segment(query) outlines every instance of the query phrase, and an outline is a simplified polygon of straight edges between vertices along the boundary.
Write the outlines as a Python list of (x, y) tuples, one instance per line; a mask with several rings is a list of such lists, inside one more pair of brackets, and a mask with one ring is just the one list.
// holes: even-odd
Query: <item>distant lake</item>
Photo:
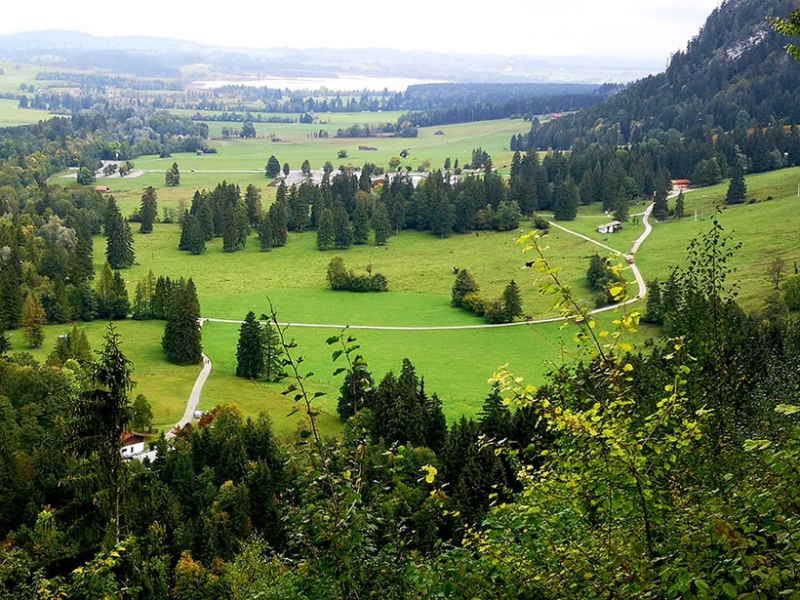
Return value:
[(193, 82), (195, 85), (204, 89), (213, 89), (225, 86), (267, 87), (275, 89), (295, 91), (300, 90), (318, 90), (323, 88), (335, 92), (360, 91), (366, 90), (379, 91), (386, 89), (393, 92), (405, 92), (408, 86), (429, 83), (442, 83), (442, 81), (394, 77), (374, 77), (342, 76), (340, 77), (304, 77), (288, 78), (284, 77), (266, 78), (254, 80), (206, 80)]

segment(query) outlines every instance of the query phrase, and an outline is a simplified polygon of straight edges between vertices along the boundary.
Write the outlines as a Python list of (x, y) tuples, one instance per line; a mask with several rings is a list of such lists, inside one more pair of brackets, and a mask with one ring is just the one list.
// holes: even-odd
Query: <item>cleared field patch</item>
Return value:
[(739, 280), (740, 287), (738, 300), (747, 310), (761, 310), (764, 299), (772, 289), (767, 277), (768, 266), (778, 256), (785, 261), (787, 274), (794, 273), (794, 264), (800, 264), (800, 248), (797, 231), (800, 226), (800, 199), (797, 195), (797, 186), (800, 181), (800, 167), (761, 174), (746, 177), (748, 199), (755, 199), (756, 203), (733, 206), (723, 205), (728, 182), (704, 189), (691, 191), (685, 194), (686, 218), (655, 225), (653, 233), (645, 243), (637, 256), (637, 261), (646, 280), (657, 278), (663, 281), (675, 266), (686, 266), (686, 249), (693, 238), (710, 229), (712, 216), (717, 208), (720, 223), (735, 242), (741, 242), (742, 248), (734, 254), (731, 264), (738, 270), (729, 277), (729, 284)]

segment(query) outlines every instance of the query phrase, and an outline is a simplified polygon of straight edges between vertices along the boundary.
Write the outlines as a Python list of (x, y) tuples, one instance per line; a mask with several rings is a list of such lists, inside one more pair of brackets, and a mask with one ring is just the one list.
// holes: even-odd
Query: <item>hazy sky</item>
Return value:
[(266, 0), (237, 0), (230, 2), (158, 0), (138, 0), (121, 4), (82, 0), (36, 0), (9, 3), (0, 20), (0, 33), (53, 29), (76, 30), (103, 36), (146, 35), (184, 39), (223, 46), (312, 48), (317, 47), (357, 48), (380, 47), (413, 50), (452, 51), (462, 53), (551, 55), (626, 54), (669, 57), (675, 50), (684, 49), (688, 40), (695, 35), (720, 0), (506, 0), (502, 2), (445, 2), (441, 0), (395, 3), (362, 0), (282, 2)]

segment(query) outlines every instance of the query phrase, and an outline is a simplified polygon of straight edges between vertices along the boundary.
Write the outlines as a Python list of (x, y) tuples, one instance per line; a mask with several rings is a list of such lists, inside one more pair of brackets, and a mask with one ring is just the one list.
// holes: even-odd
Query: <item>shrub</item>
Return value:
[(462, 308), (480, 317), (484, 316), (486, 312), (487, 300), (475, 293), (466, 295), (462, 299), (460, 305)]

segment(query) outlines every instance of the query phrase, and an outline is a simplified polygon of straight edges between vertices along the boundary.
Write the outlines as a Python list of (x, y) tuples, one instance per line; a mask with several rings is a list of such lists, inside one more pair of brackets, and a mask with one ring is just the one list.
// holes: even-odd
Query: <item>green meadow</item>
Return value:
[[(646, 279), (667, 279), (673, 267), (686, 266), (686, 250), (692, 239), (709, 230), (712, 217), (716, 214), (723, 228), (741, 247), (734, 255), (730, 264), (737, 270), (729, 276), (729, 283), (739, 282), (738, 300), (747, 310), (761, 310), (765, 297), (773, 290), (768, 278), (768, 268), (774, 259), (780, 257), (785, 261), (787, 275), (793, 273), (796, 266), (800, 266), (800, 247), (798, 235), (800, 228), (800, 198), (797, 193), (800, 182), (800, 167), (761, 174), (746, 177), (748, 204), (725, 206), (724, 201), (727, 190), (727, 181), (716, 186), (691, 191), (685, 194), (686, 218), (679, 220), (671, 219), (664, 223), (655, 225), (653, 232), (637, 255), (637, 263)], [(674, 200), (670, 200), (670, 206), (674, 208)]]
[[(137, 264), (124, 272), (132, 296), (135, 284), (151, 270), (157, 275), (194, 278), (204, 317), (240, 321), (250, 309), (259, 315), (274, 308), (281, 323), (326, 324), (334, 328), (288, 327), (286, 334), (299, 344), (293, 352), (304, 357), (303, 371), (313, 371), (310, 389), (327, 393), (317, 401), (326, 413), (322, 421), (326, 431), (336, 431), (335, 404), (341, 377), (333, 378), (332, 349), (323, 342), (346, 326), (423, 327), (481, 325), (483, 320), (449, 306), (454, 267), (469, 269), (486, 297), (498, 297), (509, 280), (515, 278), (521, 290), (525, 313), (534, 320), (553, 316), (552, 297), (539, 295), (537, 274), (524, 265), (535, 257), (523, 254), (515, 239), (531, 225), (525, 222), (519, 232), (483, 232), (440, 240), (422, 232), (405, 231), (391, 239), (387, 247), (360, 246), (343, 251), (317, 252), (314, 233), (291, 234), (287, 246), (263, 253), (253, 233), (244, 252), (224, 253), (220, 239), (210, 242), (204, 255), (194, 256), (178, 251), (179, 226), (158, 223), (152, 235), (139, 235), (133, 225)], [(406, 147), (411, 152), (405, 164), (413, 168), (427, 159), (435, 169), (447, 159), (470, 162), (472, 149), (482, 146), (501, 169), (510, 165), (512, 153), (506, 150), (511, 134), (526, 132), (526, 122), (509, 120), (420, 129), (419, 138), (342, 139), (314, 137), (321, 130), (331, 132), (355, 123), (396, 121), (398, 114), (323, 114), (324, 124), (256, 124), (257, 139), (212, 139), (218, 154), (179, 154), (169, 158), (141, 157), (135, 161), (138, 177), (98, 179), (98, 185), (109, 185), (124, 215), (137, 209), (144, 187), (157, 187), (160, 209), (188, 206), (196, 189), (211, 189), (223, 180), (261, 187), (265, 207), (274, 199), (274, 188), (262, 172), (270, 154), (297, 169), (305, 158), (317, 169), (330, 159), (334, 166), (372, 162), (381, 166)], [(427, 392), (441, 396), (448, 419), (476, 414), (490, 387), (487, 381), (499, 366), (508, 363), (511, 370), (531, 382), (540, 384), (553, 365), (575, 357), (574, 328), (561, 329), (557, 323), (493, 329), (430, 330), (413, 331), (350, 329), (377, 379), (390, 370), (399, 371), (403, 358), (409, 358), (424, 378)], [(684, 265), (689, 241), (708, 228), (716, 206), (721, 223), (743, 246), (732, 261), (741, 284), (740, 299), (748, 309), (758, 309), (769, 290), (767, 265), (780, 255), (791, 269), (800, 256), (796, 241), (799, 168), (747, 177), (749, 205), (723, 207), (727, 183), (685, 194), (687, 218), (658, 223), (636, 257), (645, 279), (666, 278), (673, 267)], [(268, 413), (279, 432), (290, 433), (298, 427), (302, 416), (287, 417), (295, 402), (280, 395), (283, 385), (249, 382), (235, 377), (235, 351), (239, 328), (236, 323), (206, 322), (203, 347), (215, 365), (200, 402), (203, 409), (230, 402), (240, 404), (247, 414)], [(159, 427), (178, 421), (198, 369), (174, 367), (163, 362), (159, 343), (164, 324), (127, 322), (118, 324), (136, 368), (137, 389), (153, 402)], [(581, 301), (589, 305), (591, 295), (584, 282), (589, 256), (608, 251), (554, 227), (543, 241), (548, 258)], [(581, 207), (577, 220), (561, 224), (625, 254), (644, 229), (637, 216), (646, 206), (631, 206), (631, 219), (620, 234), (599, 235), (596, 227), (609, 219), (598, 205)], [(361, 273), (369, 265), (389, 278), (389, 294), (352, 294), (327, 290), (325, 274), (328, 261), (339, 254), (349, 268)], [(181, 167), (181, 186), (164, 188), (164, 171), (175, 162)], [(95, 266), (103, 266), (105, 239), (95, 238)], [(105, 325), (85, 325), (98, 348)], [(238, 127), (242, 124), (209, 122), (212, 138), (220, 136), (222, 126)], [(631, 338), (639, 342), (658, 333), (644, 327)], [(48, 327), (46, 349), (63, 328)], [(377, 151), (358, 151), (359, 144), (377, 147)], [(65, 185), (75, 181), (64, 176), (53, 179)], [(347, 150), (346, 159), (337, 159), (338, 150)], [(615, 315), (607, 313), (602, 318), (608, 325)]]

